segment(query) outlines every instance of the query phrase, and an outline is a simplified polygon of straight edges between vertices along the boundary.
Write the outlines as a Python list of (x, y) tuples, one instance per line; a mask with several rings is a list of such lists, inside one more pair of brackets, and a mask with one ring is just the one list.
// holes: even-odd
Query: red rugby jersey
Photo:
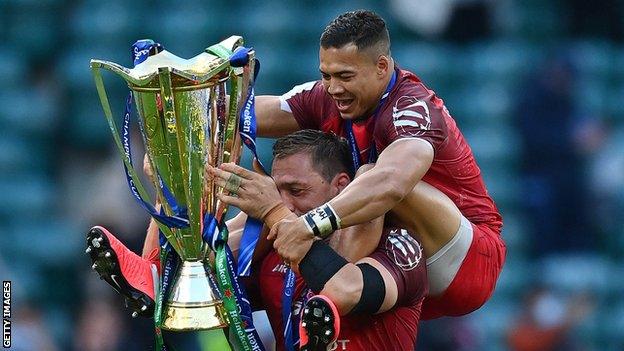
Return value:
[[(397, 80), (388, 97), (374, 119), (370, 118), (358, 123), (354, 123), (353, 128), (361, 154), (360, 160), (367, 161), (369, 147), (373, 139), (379, 154), (393, 141), (403, 138), (420, 138), (429, 142), (433, 147), (435, 153), (432, 165), (422, 179), (446, 194), (458, 207), (464, 216), (475, 224), (486, 224), (500, 233), (502, 218), (494, 202), (488, 193), (471, 149), (446, 108), (442, 99), (424, 85), (417, 76), (408, 71), (396, 68)], [(297, 86), (281, 97), (283, 109), (291, 111), (301, 129), (315, 129), (334, 133), (346, 137), (343, 121), (333, 99), (326, 92), (320, 80)]]
[[(338, 340), (337, 350), (361, 351), (368, 350), (407, 350), (412, 351), (415, 344), (423, 299), (428, 292), (428, 286), (425, 261), (420, 244), (404, 230), (386, 229), (375, 252), (369, 255), (388, 269), (397, 284), (398, 298), (394, 308), (386, 312), (374, 315), (341, 316), (341, 330)], [(284, 350), (282, 311), (282, 296), (286, 267), (275, 251), (271, 251), (263, 261), (255, 279), (258, 284), (262, 305), (266, 309), (276, 340), (277, 350)], [(293, 315), (299, 314), (304, 298), (312, 296), (303, 279), (297, 275), (293, 303)]]

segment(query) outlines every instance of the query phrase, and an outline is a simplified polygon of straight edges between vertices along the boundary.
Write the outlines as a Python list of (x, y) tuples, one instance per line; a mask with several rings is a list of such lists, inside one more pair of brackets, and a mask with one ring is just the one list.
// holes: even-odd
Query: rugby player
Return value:
[[(328, 298), (325, 302), (330, 306), (335, 305), (335, 311), (324, 311), (330, 320), (337, 320), (335, 313), (346, 316), (340, 324), (339, 334), (330, 339), (320, 340), (320, 345), (309, 349), (326, 349), (328, 341), (335, 341), (342, 350), (413, 350), (423, 300), (427, 293), (426, 266), (421, 246), (407, 231), (383, 225), (383, 216), (368, 223), (337, 231), (326, 240), (316, 240), (297, 268), (301, 273), (296, 279), (291, 311), (296, 318), (306, 301), (318, 301), (318, 293)], [(271, 213), (282, 212), (277, 218), (300, 215), (325, 202), (341, 192), (351, 181), (353, 174), (348, 146), (345, 140), (332, 134), (311, 130), (303, 130), (278, 140), (274, 147), (273, 178), (249, 171), (232, 164), (211, 171), (220, 186), (227, 188), (229, 178), (241, 177), (236, 189), (230, 189), (236, 196), (219, 196), (222, 200), (237, 206), (251, 215), (262, 219), (270, 228), (275, 220)], [(157, 261), (150, 262), (130, 252), (112, 234), (101, 227), (95, 227), (89, 234), (88, 247), (99, 274), (136, 306), (143, 304), (152, 310), (154, 294), (150, 278)], [(284, 348), (284, 323), (282, 319), (282, 302), (286, 265), (273, 249), (266, 254), (259, 250), (255, 253), (258, 265), (253, 278), (254, 284), (259, 290), (260, 305), (267, 310), (279, 350)], [(372, 253), (352, 264), (332, 248), (340, 245), (342, 233), (359, 230), (362, 238), (376, 238)], [(240, 237), (243, 222), (239, 216), (228, 223), (232, 238)], [(331, 336), (338, 328), (332, 324), (330, 329), (316, 330)], [(157, 237), (152, 229), (146, 241), (153, 243)], [(308, 333), (305, 325), (301, 331)], [(112, 270), (107, 267), (121, 267)]]
[[(321, 36), (319, 53), (321, 80), (298, 85), (282, 96), (258, 96), (256, 107), (258, 131), (261, 136), (279, 136), (301, 129), (316, 129), (334, 133), (349, 139), (354, 166), (375, 162), (374, 167), (356, 179), (333, 199), (297, 219), (287, 218), (273, 226), (270, 235), (280, 256), (294, 266), (303, 258), (317, 237), (326, 238), (333, 230), (367, 222), (388, 212), (387, 220), (417, 236), (425, 251), (430, 285), (430, 295), (424, 302), (423, 319), (467, 314), (483, 305), (492, 294), (505, 259), (506, 247), (501, 237), (502, 217), (487, 190), (471, 149), (442, 100), (413, 73), (398, 67), (391, 55), (389, 34), (383, 19), (371, 11), (354, 11), (341, 14), (327, 26)], [(317, 214), (323, 212), (330, 213), (337, 225), (329, 224)], [(357, 249), (357, 244), (347, 248)]]

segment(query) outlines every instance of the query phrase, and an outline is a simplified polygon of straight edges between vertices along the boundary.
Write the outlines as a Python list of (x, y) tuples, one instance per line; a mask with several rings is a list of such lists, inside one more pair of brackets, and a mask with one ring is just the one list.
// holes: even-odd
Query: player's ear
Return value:
[(348, 174), (344, 172), (343, 172), (336, 174), (331, 183), (337, 190), (337, 193), (339, 193), (349, 184), (351, 180)]
[(377, 73), (380, 78), (382, 78), (389, 74), (391, 67), (390, 62), (391, 64), (391, 58), (386, 55), (382, 54), (378, 56), (376, 65), (377, 67)]

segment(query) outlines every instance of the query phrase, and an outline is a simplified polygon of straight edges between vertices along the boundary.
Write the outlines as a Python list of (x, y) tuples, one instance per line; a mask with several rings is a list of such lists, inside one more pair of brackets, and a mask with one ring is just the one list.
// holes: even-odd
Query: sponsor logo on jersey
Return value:
[(386, 240), (386, 249), (392, 252), (395, 263), (402, 269), (405, 271), (411, 270), (417, 267), (421, 261), (423, 256), (422, 248), (419, 242), (412, 238), (406, 230), (402, 229), (393, 229), (388, 236)]
[(288, 267), (286, 264), (282, 262), (276, 265), (275, 266), (272, 270), (272, 272), (275, 272), (284, 274), (286, 271)]
[(425, 131), (430, 129), (431, 125), (431, 121), (429, 108), (426, 102), (415, 97), (411, 96), (401, 96), (396, 102), (392, 110), (393, 123), (398, 134), (406, 134), (416, 136), (422, 135)]

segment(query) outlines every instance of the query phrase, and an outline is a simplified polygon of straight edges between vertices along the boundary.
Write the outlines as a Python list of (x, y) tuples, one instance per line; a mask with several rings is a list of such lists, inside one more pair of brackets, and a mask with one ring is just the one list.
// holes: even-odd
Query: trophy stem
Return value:
[(172, 288), (169, 298), (165, 304), (164, 319), (162, 327), (164, 329), (174, 331), (191, 331), (206, 330), (218, 328), (223, 328), (228, 325), (223, 308), (222, 301), (213, 291), (210, 282), (209, 274), (202, 261), (183, 261), (178, 273), (177, 278)]

